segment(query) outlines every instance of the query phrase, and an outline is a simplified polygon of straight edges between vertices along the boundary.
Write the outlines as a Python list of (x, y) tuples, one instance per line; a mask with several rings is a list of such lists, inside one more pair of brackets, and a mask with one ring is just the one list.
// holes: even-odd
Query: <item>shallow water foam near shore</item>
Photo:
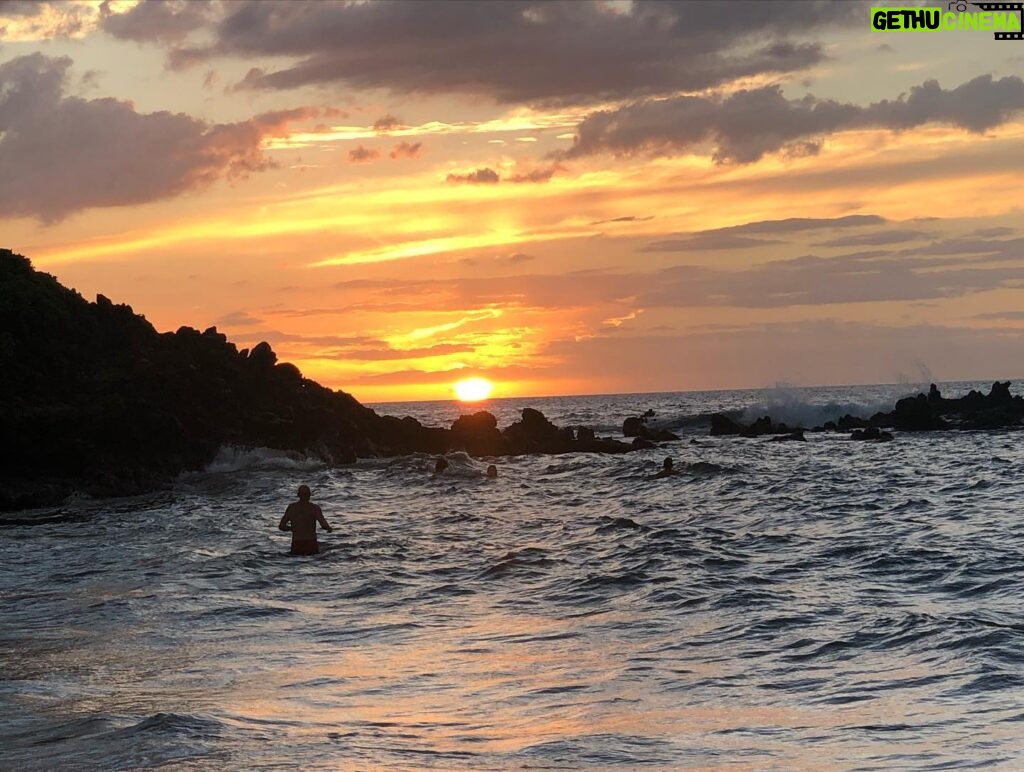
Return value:
[[(1024, 435), (1012, 432), (901, 434), (891, 444), (855, 443), (836, 435), (809, 435), (806, 444), (708, 437), (687, 416), (749, 406), (770, 396), (725, 392), (702, 395), (645, 395), (528, 401), (557, 422), (612, 426), (650, 407), (685, 438), (662, 449), (619, 456), (575, 455), (500, 459), (498, 480), (475, 476), (467, 458), (451, 476), (431, 477), (432, 458), (412, 456), (335, 469), (265, 452), (222, 456), (206, 473), (182, 477), (172, 491), (135, 499), (78, 502), (33, 524), (24, 516), (0, 532), (0, 768), (136, 769), (164, 764), (235, 769), (296, 764), (304, 768), (701, 768), (931, 769), (990, 764), (1012, 768), (1024, 755)], [(337, 531), (323, 536), (323, 555), (291, 559), (276, 521), (300, 481), (308, 483)], [(874, 404), (890, 395), (866, 388), (806, 392), (810, 403)], [(440, 403), (409, 406), (416, 416), (440, 425), (458, 407)], [(647, 479), (670, 453), (682, 473), (663, 480)], [(510, 402), (492, 405), (504, 426), (520, 405)]]

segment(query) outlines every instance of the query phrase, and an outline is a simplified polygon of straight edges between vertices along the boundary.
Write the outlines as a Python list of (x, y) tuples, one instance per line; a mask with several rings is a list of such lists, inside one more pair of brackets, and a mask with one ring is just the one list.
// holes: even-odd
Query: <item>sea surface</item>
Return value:
[[(0, 515), (0, 769), (614, 769), (1024, 769), (1024, 434), (1015, 432), (901, 433), (889, 443), (852, 442), (841, 435), (809, 434), (807, 443), (706, 437), (709, 412), (743, 408), (810, 425), (847, 413), (889, 409), (907, 385), (798, 390), (659, 394), (497, 401), (486, 404), (506, 426), (524, 406), (537, 407), (559, 424), (588, 424), (618, 436), (623, 418), (654, 409), (654, 423), (680, 431), (682, 439), (658, 450), (611, 456), (584, 454), (497, 459), (498, 479), (481, 476), (487, 462), (453, 454), (450, 472), (435, 478), (427, 455), (366, 461), (344, 469), (270, 450), (225, 449), (207, 471), (182, 476), (170, 492), (119, 500), (72, 499), (59, 509)], [(299, 483), (308, 483), (336, 531), (322, 536), (323, 554), (292, 558), (277, 522)], [(466, 410), (453, 402), (378, 406), (441, 426)], [(666, 455), (675, 458), (680, 475), (651, 480)], [(945, 385), (947, 396), (962, 394), (971, 384)]]

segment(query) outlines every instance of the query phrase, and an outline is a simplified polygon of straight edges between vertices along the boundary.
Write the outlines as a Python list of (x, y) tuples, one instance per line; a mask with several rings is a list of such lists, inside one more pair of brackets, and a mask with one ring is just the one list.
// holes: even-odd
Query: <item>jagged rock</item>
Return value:
[(647, 426), (646, 422), (647, 418), (655, 415), (653, 410), (648, 410), (643, 415), (627, 418), (623, 423), (623, 435), (626, 437), (638, 437), (653, 442), (659, 442), (674, 441), (680, 438), (673, 433), (663, 429), (653, 429)]
[(711, 416), (710, 423), (710, 435), (715, 436), (722, 436), (739, 435), (742, 430), (742, 426), (728, 416), (720, 413), (717, 413)]
[(656, 443), (641, 437), (635, 437), (632, 442), (632, 447), (639, 450), (644, 449), (653, 449), (658, 447)]
[(893, 439), (893, 435), (889, 432), (881, 430), (877, 427), (869, 427), (864, 429), (856, 429), (850, 435), (850, 440), (865, 441), (889, 441)]
[(453, 448), (460, 448), (472, 455), (494, 456), (501, 455), (506, 451), (507, 443), (501, 432), (497, 429), (497, 420), (492, 414), (486, 411), (480, 411), (471, 415), (460, 416), (451, 426), (451, 444)]

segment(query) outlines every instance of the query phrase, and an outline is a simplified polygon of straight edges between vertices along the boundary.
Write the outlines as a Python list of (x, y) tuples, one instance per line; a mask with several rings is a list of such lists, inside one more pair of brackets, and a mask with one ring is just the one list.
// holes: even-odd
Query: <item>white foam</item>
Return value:
[(234, 446), (224, 446), (219, 451), (214, 460), (203, 470), (208, 473), (227, 473), (249, 469), (270, 469), (307, 470), (321, 467), (325, 464), (322, 459), (309, 457), (297, 452), (262, 447), (250, 448), (242, 448)]

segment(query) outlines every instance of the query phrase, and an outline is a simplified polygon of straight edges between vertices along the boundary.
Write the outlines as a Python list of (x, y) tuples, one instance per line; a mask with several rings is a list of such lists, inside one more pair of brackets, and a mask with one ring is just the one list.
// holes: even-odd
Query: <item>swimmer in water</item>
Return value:
[(444, 456), (439, 456), (436, 461), (434, 469), (434, 475), (440, 475), (449, 467), (449, 463)]
[(486, 476), (489, 478), (495, 478), (498, 476), (498, 472), (497, 468), (493, 463), (487, 467), (486, 472)]
[(320, 507), (310, 502), (311, 492), (308, 486), (302, 484), (297, 491), (299, 500), (289, 505), (279, 524), (279, 530), (292, 532), (291, 555), (310, 555), (319, 553), (316, 528), (318, 523), (327, 532), (334, 531), (324, 517)]
[(664, 459), (662, 470), (653, 476), (652, 479), (659, 479), (677, 474), (676, 470), (673, 467), (673, 461), (671, 457), (668, 457)]

